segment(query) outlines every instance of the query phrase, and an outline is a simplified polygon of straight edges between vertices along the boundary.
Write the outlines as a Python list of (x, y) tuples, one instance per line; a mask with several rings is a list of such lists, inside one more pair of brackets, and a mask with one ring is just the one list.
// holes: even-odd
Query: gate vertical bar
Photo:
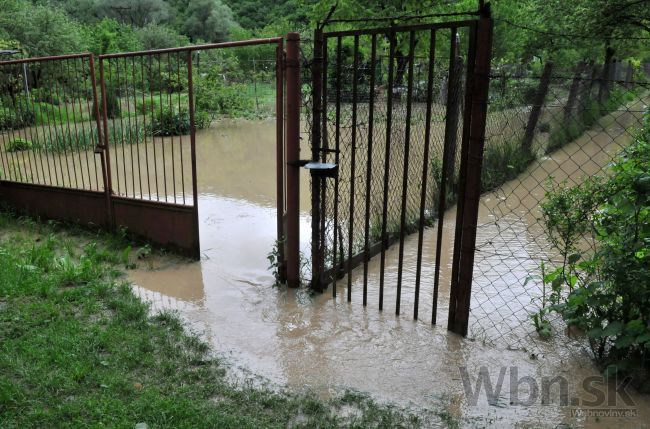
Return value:
[[(336, 82), (335, 121), (335, 164), (339, 166), (340, 158), (340, 129), (341, 107), (341, 82), (342, 38), (337, 36), (336, 51), (336, 68), (335, 72)], [(333, 262), (332, 266), (333, 270), (332, 293), (333, 297), (336, 298), (337, 292), (337, 281), (340, 271), (338, 265), (338, 254), (339, 256), (338, 240), (343, 238), (339, 235), (338, 219), (339, 197), (339, 177), (337, 177), (334, 186), (334, 197), (333, 246)], [(343, 259), (342, 251), (339, 258)]]
[(386, 257), (386, 253), (389, 243), (389, 239), (387, 235), (388, 199), (388, 191), (390, 180), (390, 164), (392, 125), (393, 91), (394, 77), (394, 64), (396, 45), (396, 34), (394, 30), (388, 33), (390, 38), (389, 57), (389, 70), (387, 91), (386, 124), (385, 156), (384, 160), (385, 164), (383, 183), (383, 196), (382, 215), (381, 238), (380, 273), (379, 290), (379, 311), (383, 310), (384, 289)]
[(368, 144), (366, 178), (366, 198), (365, 203), (366, 209), (365, 213), (364, 236), (363, 281), (363, 306), (367, 306), (368, 269), (368, 264), (370, 257), (370, 211), (372, 184), (372, 167), (374, 120), (375, 80), (377, 49), (377, 35), (373, 33), (371, 41), (370, 77), (369, 90), (368, 125)]
[[(418, 237), (414, 303), (414, 319), (418, 320), (420, 287), (422, 266), (424, 230), (425, 226), (425, 211), (428, 177), (428, 168), (430, 152), (432, 110), (433, 100), (433, 84), (435, 59), (436, 34), (435, 30), (431, 30), (430, 35), (427, 82), (426, 103), (424, 147), (422, 176), (418, 228)], [(434, 304), (433, 308), (434, 320), (436, 311), (435, 304), (436, 300), (434, 288)]]
[[(323, 34), (321, 28), (316, 28), (314, 35), (314, 49), (312, 67), (312, 124), (311, 158), (313, 162), (318, 162), (320, 157), (321, 141), (322, 85), (323, 55)], [(312, 277), (311, 288), (316, 291), (321, 292), (323, 289), (322, 274), (322, 268), (323, 252), (321, 234), (325, 233), (321, 229), (321, 179), (316, 176), (312, 176), (311, 180), (312, 230), (312, 246), (311, 250), (312, 260)]]
[(400, 315), (401, 296), (404, 254), (404, 246), (406, 231), (406, 220), (407, 202), (409, 169), (409, 163), (411, 132), (412, 104), (414, 64), (415, 46), (415, 32), (411, 31), (409, 35), (409, 48), (408, 59), (409, 61), (408, 72), (406, 121), (404, 141), (404, 156), (402, 186), (402, 197), (400, 213), (400, 229), (399, 240), (398, 263), (397, 289), (396, 296), (396, 307), (395, 311), (396, 315)]
[(300, 287), (300, 272), (299, 249), (300, 242), (299, 229), (299, 179), (300, 167), (299, 163), (300, 139), (300, 66), (299, 58), (300, 40), (299, 33), (288, 33), (286, 37), (287, 47), (285, 65), (287, 85), (286, 120), (286, 142), (287, 190), (286, 194), (287, 208), (287, 222), (286, 233), (287, 245), (286, 249), (287, 269), (287, 285), (292, 288)]
[(193, 66), (192, 55), (193, 51), (187, 50), (187, 57), (188, 89), (188, 97), (190, 121), (191, 174), (192, 178), (193, 205), (195, 242), (194, 244), (193, 255), (196, 259), (200, 259), (199, 221), (198, 216), (198, 194), (197, 173), (196, 150), (196, 136), (194, 100), (193, 75)]
[(353, 56), (352, 109), (351, 163), (349, 208), (348, 247), (347, 276), (347, 299), (350, 303), (352, 294), (352, 261), (354, 233), (354, 221), (355, 183), (356, 161), (357, 139), (357, 108), (358, 86), (359, 40), (359, 36), (355, 35), (354, 39)]
[[(470, 110), (471, 118), (469, 122), (470, 127), (466, 155), (461, 161), (461, 169), (465, 171), (464, 192), (465, 201), (462, 216), (461, 236), (456, 236), (455, 247), (460, 245), (458, 264), (455, 300), (450, 302), (450, 322), (448, 328), (454, 332), (463, 336), (467, 336), (471, 295), (471, 290), (480, 194), (482, 160), (485, 141), (485, 131), (487, 112), (487, 100), (489, 88), (489, 76), (491, 55), (493, 22), (490, 18), (488, 9), (484, 9), (475, 34), (477, 45), (476, 57), (474, 71), (471, 77), (472, 81), (471, 102)], [(456, 306), (453, 313), (455, 319), (451, 320), (452, 306)]]
[(96, 120), (98, 137), (99, 141), (98, 143), (101, 147), (98, 146), (102, 168), (104, 187), (106, 197), (108, 224), (111, 227), (115, 227), (113, 206), (111, 197), (113, 192), (112, 187), (111, 167), (110, 158), (108, 121), (106, 88), (104, 66), (104, 61), (100, 58), (99, 66), (100, 74), (100, 82), (102, 94), (101, 101), (103, 111), (100, 118), (99, 100), (98, 99), (93, 57), (91, 55), (90, 60), (90, 72), (93, 91), (93, 96), (95, 100), (94, 107), (94, 112)]
[(276, 50), (276, 103), (275, 107), (276, 113), (276, 188), (277, 210), (278, 273), (280, 282), (285, 282), (287, 277), (286, 270), (286, 263), (284, 243), (285, 238), (284, 227), (285, 204), (284, 181), (284, 164), (285, 166), (284, 148), (284, 66), (283, 68), (284, 45), (283, 41), (279, 41)]
[(456, 90), (457, 85), (460, 85), (461, 80), (459, 75), (463, 72), (458, 65), (460, 61), (457, 50), (457, 30), (452, 28), (451, 37), (447, 97), (447, 107), (445, 127), (445, 133), (443, 153), (442, 171), (439, 188), (438, 215), (434, 283), (432, 310), (432, 324), (437, 324), (437, 305), (439, 290), (439, 286), (440, 268), (444, 227), (444, 218), (446, 209), (447, 191), (447, 181), (453, 180), (454, 168), (457, 146), (457, 139), (458, 117), (460, 101), (458, 95), (461, 92)]

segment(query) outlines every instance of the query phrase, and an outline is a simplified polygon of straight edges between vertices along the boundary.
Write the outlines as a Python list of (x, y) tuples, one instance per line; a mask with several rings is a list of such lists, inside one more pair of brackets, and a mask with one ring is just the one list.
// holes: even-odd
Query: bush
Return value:
[(485, 149), (481, 174), (481, 192), (486, 192), (494, 189), (506, 182), (513, 179), (528, 167), (535, 157), (523, 149), (517, 140), (498, 144), (488, 144)]
[(195, 84), (195, 89), (196, 109), (214, 115), (224, 115), (234, 117), (250, 116), (254, 111), (254, 104), (252, 100), (244, 95), (247, 90), (246, 86), (241, 84), (225, 84), (219, 76), (212, 78), (198, 78)]
[(16, 152), (31, 149), (33, 145), (32, 141), (20, 138), (16, 138), (8, 142), (6, 149), (6, 152)]
[(0, 107), (0, 131), (16, 129), (22, 128), (34, 125), (36, 118), (34, 111), (28, 107), (27, 109), (17, 111), (14, 107)]
[[(107, 85), (106, 90), (106, 105), (107, 117), (111, 119), (115, 118), (119, 118), (121, 115), (121, 111), (120, 100), (114, 87), (110, 85)], [(103, 102), (100, 97), (99, 104), (99, 113), (101, 119), (103, 116)], [(97, 111), (94, 103), (93, 105), (93, 119), (97, 119), (95, 113)]]
[[(633, 376), (641, 390), (650, 390), (650, 114), (646, 119), (646, 126), (635, 142), (621, 153), (613, 163), (607, 176), (600, 178), (594, 177), (578, 187), (570, 188), (563, 185), (550, 190), (542, 205), (544, 223), (551, 242), (563, 257), (564, 263), (544, 276), (544, 283), (551, 284), (549, 308), (541, 310), (558, 312), (570, 327), (575, 327), (586, 335), (596, 360), (608, 376), (620, 372)], [(587, 252), (582, 244), (587, 237), (595, 246)]]
[(178, 110), (173, 108), (165, 107), (162, 111), (158, 111), (152, 122), (148, 127), (149, 134), (156, 136), (169, 136), (184, 135), (190, 133), (190, 117), (187, 109), (182, 109)]

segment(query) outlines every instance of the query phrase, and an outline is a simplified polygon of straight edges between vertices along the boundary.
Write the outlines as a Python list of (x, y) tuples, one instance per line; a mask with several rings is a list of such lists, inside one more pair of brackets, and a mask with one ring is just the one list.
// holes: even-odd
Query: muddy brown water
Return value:
[[(352, 303), (346, 302), (342, 280), (337, 300), (329, 292), (311, 297), (307, 292), (274, 288), (266, 257), (275, 237), (274, 122), (233, 121), (219, 123), (197, 135), (198, 150), (202, 260), (196, 263), (180, 263), (170, 259), (156, 259), (129, 274), (137, 292), (157, 309), (175, 309), (223, 355), (233, 363), (235, 374), (253, 373), (295, 389), (310, 388), (325, 396), (349, 388), (364, 391), (383, 401), (424, 408), (445, 408), (463, 422), (461, 426), (526, 427), (555, 427), (562, 422), (584, 427), (644, 427), (650, 419), (650, 402), (646, 396), (634, 395), (637, 418), (586, 417), (574, 414), (579, 407), (561, 406), (558, 389), (553, 388), (547, 405), (539, 399), (533, 404), (510, 403), (514, 385), (508, 382), (515, 366), (519, 377), (532, 376), (541, 385), (543, 377), (564, 376), (568, 381), (571, 398), (593, 399), (580, 383), (587, 377), (599, 374), (583, 351), (576, 347), (569, 353), (551, 353), (531, 357), (531, 352), (491, 346), (475, 334), (472, 341), (447, 333), (444, 322), (448, 303), (448, 287), (455, 214), (451, 209), (446, 215), (441, 270), (442, 274), (439, 309), (440, 326), (429, 325), (435, 246), (435, 227), (426, 230), (420, 321), (414, 321), (411, 316), (416, 245), (415, 235), (407, 238), (402, 317), (394, 315), (391, 307), (395, 299), (392, 287), (387, 287), (385, 312), (377, 310), (378, 259), (370, 261), (369, 306), (360, 306), (362, 270), (354, 270)], [(543, 182), (551, 172), (557, 180), (576, 174), (567, 167), (572, 162), (586, 174), (599, 170), (619, 147), (627, 143), (623, 134), (612, 143), (611, 127), (620, 127), (616, 121), (608, 129), (588, 135), (547, 158), (524, 175), (524, 181), (511, 181), (498, 192), (483, 196), (480, 217), (479, 243), (494, 240), (494, 227), (510, 232), (510, 238), (502, 236), (515, 263), (500, 262), (502, 270), (509, 270), (512, 285), (520, 285), (535, 263), (534, 257), (546, 252), (534, 232), (536, 223), (533, 209), (544, 194)], [(484, 390), (476, 405), (472, 405), (464, 393), (460, 367), (466, 367), (474, 384), (482, 367), (486, 367), (495, 385), (501, 368), (509, 368), (495, 405), (488, 405)], [(301, 230), (302, 251), (308, 252), (309, 229), (308, 180), (303, 176)], [(397, 268), (397, 246), (387, 251), (387, 286), (395, 282)], [(478, 276), (477, 294), (490, 295), (489, 275)], [(472, 305), (487, 314), (500, 311), (498, 300), (490, 300), (492, 307)], [(528, 385), (521, 383), (518, 397), (527, 399)], [(511, 286), (507, 292), (515, 296), (523, 291)], [(525, 301), (513, 314), (528, 311)], [(561, 342), (546, 347), (563, 347)], [(486, 255), (481, 263), (489, 265)], [(520, 263), (531, 258), (530, 265)]]
[[(562, 376), (567, 380), (570, 398), (594, 399), (581, 382), (598, 373), (581, 347), (557, 341), (537, 345), (528, 319), (532, 295), (522, 289), (524, 280), (544, 256), (552, 258), (537, 226), (535, 207), (544, 195), (543, 183), (550, 174), (558, 181), (570, 176), (574, 181), (600, 170), (630, 137), (621, 130), (633, 123), (634, 117), (607, 120), (603, 130), (591, 132), (535, 165), (518, 179), (483, 197), (479, 215), (478, 254), (470, 340), (449, 334), (445, 328), (455, 215), (453, 208), (445, 214), (438, 327), (430, 324), (436, 240), (436, 227), (425, 230), (420, 320), (412, 320), (417, 236), (406, 239), (402, 316), (394, 316), (394, 285), (397, 274), (398, 247), (393, 245), (387, 252), (385, 310), (378, 312), (378, 257), (369, 263), (369, 306), (361, 306), (362, 269), (352, 272), (352, 304), (345, 301), (345, 280), (339, 282), (339, 298), (331, 299), (331, 292), (313, 296), (306, 292), (274, 288), (267, 257), (275, 238), (275, 123), (271, 121), (221, 121), (197, 133), (197, 156), (202, 259), (192, 264), (170, 257), (152, 258), (128, 273), (138, 294), (152, 303), (153, 310), (175, 309), (231, 363), (234, 377), (257, 374), (277, 384), (300, 390), (310, 388), (324, 397), (349, 388), (367, 392), (379, 400), (418, 408), (446, 409), (468, 427), (555, 427), (563, 423), (587, 427), (647, 428), (650, 417), (650, 399), (633, 394), (635, 417), (586, 417), (574, 414), (580, 407), (562, 406), (557, 388), (552, 389), (547, 402), (524, 403), (532, 389), (526, 381), (519, 384), (519, 401), (511, 396), (517, 384), (509, 381), (516, 370), (518, 378), (529, 376), (540, 386), (544, 377)], [(491, 406), (483, 390), (475, 405), (465, 393), (460, 368), (466, 368), (473, 388), (483, 366), (496, 386), (501, 370), (505, 371), (502, 388)], [(303, 173), (301, 185), (301, 249), (309, 255), (309, 178)], [(490, 340), (497, 332), (508, 332), (514, 340), (493, 346)], [(133, 179), (130, 150), (125, 151), (127, 177)], [(136, 157), (144, 158), (139, 144)], [(134, 191), (128, 180), (124, 188)], [(167, 192), (174, 186), (171, 178)]]

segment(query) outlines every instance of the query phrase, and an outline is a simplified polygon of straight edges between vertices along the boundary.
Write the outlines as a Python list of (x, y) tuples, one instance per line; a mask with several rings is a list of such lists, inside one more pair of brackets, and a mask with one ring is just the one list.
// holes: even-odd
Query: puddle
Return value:
[[(325, 396), (347, 387), (364, 391), (379, 399), (404, 405), (438, 408), (445, 403), (449, 413), (463, 420), (462, 427), (555, 427), (563, 423), (588, 427), (646, 428), (650, 419), (650, 399), (634, 394), (636, 418), (583, 417), (572, 414), (575, 407), (561, 406), (559, 390), (555, 384), (544, 405), (541, 398), (529, 405), (510, 396), (517, 385), (509, 380), (528, 376), (540, 386), (544, 377), (566, 376), (570, 398), (594, 399), (581, 384), (586, 377), (598, 374), (578, 347), (566, 355), (533, 356), (520, 350), (509, 350), (484, 344), (480, 337), (470, 341), (448, 333), (443, 319), (438, 327), (430, 325), (436, 227), (425, 230), (422, 289), (420, 299), (420, 321), (412, 319), (415, 268), (416, 234), (407, 238), (401, 316), (394, 315), (394, 283), (397, 273), (397, 245), (387, 251), (385, 310), (378, 312), (378, 257), (369, 263), (369, 307), (361, 306), (362, 269), (354, 270), (352, 303), (346, 302), (345, 281), (340, 281), (338, 299), (331, 299), (331, 291), (313, 296), (303, 290), (298, 291), (274, 288), (266, 257), (275, 239), (274, 121), (225, 121), (197, 134), (202, 261), (180, 265), (171, 259), (156, 259), (129, 274), (137, 293), (152, 302), (154, 309), (174, 308), (211, 342), (215, 350), (247, 370), (296, 389), (310, 388)], [(484, 196), (480, 216), (479, 244), (491, 242), (496, 249), (505, 243), (495, 241), (495, 228), (499, 229), (514, 263), (501, 264), (504, 272), (478, 276), (487, 286), (477, 288), (477, 300), (496, 294), (498, 286), (490, 285), (488, 279), (519, 285), (536, 263), (534, 258), (546, 252), (529, 225), (535, 220), (529, 209), (544, 195), (539, 183), (548, 176), (550, 167), (566, 160), (552, 156), (530, 172), (531, 187), (502, 188), (505, 196), (513, 189), (520, 199), (515, 202), (498, 193)], [(474, 406), (464, 393), (460, 367), (465, 367), (473, 388), (483, 366), (488, 370), (494, 386), (503, 367), (504, 384), (493, 405), (486, 402), (485, 389)], [(439, 319), (447, 317), (448, 288), (455, 215), (451, 210), (446, 214), (440, 284)], [(308, 178), (304, 174), (301, 192), (301, 249), (308, 254), (309, 226)], [(592, 137), (583, 142), (565, 148), (566, 156), (577, 161), (578, 152), (600, 165), (587, 149), (592, 145), (595, 152), (606, 140)], [(522, 293), (515, 287), (500, 291), (504, 303), (518, 302), (512, 317), (518, 318), (526, 303), (513, 299)], [(519, 382), (519, 398), (527, 399), (532, 388), (527, 382)], [(483, 318), (500, 309), (483, 306)], [(493, 250), (483, 246), (483, 264)], [(492, 320), (494, 327), (509, 320)]]

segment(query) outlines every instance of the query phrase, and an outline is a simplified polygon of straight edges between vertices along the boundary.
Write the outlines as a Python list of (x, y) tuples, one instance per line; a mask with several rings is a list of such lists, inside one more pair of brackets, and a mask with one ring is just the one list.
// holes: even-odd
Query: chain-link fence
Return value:
[(642, 123), (650, 98), (649, 75), (627, 63), (613, 62), (608, 67), (584, 62), (571, 71), (557, 69), (548, 63), (540, 74), (527, 73), (506, 67), (493, 70), (482, 174), (482, 193), (478, 225), (470, 322), (470, 336), (496, 346), (538, 353), (571, 349), (552, 347), (555, 342), (580, 346), (581, 342), (571, 340), (566, 327), (559, 316), (547, 314), (549, 326), (554, 332), (553, 336), (540, 335), (540, 326), (535, 327), (533, 315), (538, 313), (549, 292), (549, 286), (540, 277), (541, 270), (549, 271), (562, 263), (562, 256), (551, 246), (544, 224), (540, 207), (549, 189), (560, 184), (571, 187), (580, 184), (589, 177), (607, 174), (607, 166), (622, 149), (632, 142)]

